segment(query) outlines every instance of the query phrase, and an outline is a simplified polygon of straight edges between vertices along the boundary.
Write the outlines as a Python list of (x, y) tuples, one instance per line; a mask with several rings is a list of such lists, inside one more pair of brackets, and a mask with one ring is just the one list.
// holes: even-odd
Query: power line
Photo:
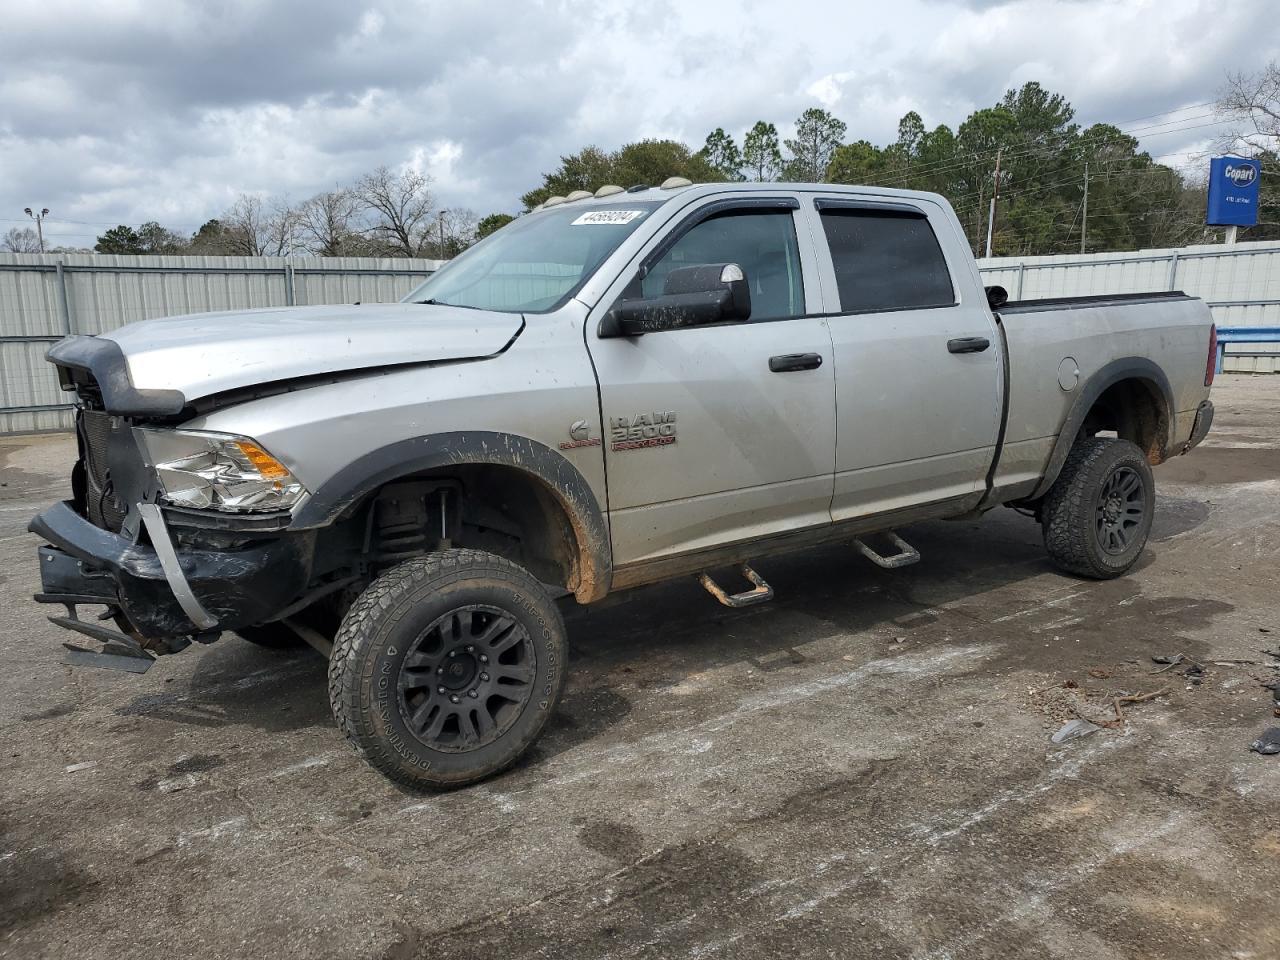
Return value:
[(1170, 115), (1188, 110), (1217, 105), (1215, 100), (1194, 104), (1179, 108), (1119, 122), (1117, 126), (1153, 118)]

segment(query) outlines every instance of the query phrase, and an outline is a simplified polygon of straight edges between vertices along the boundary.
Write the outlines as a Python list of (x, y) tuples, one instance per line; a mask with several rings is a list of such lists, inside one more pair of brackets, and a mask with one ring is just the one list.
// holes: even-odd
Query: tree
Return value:
[(888, 172), (886, 152), (879, 149), (866, 140), (860, 140), (853, 143), (842, 145), (835, 150), (828, 166), (828, 177), (831, 182), (847, 184), (869, 184), (883, 179)]
[(272, 201), (264, 222), (260, 245), (266, 255), (280, 257), (292, 255), (302, 247), (299, 231), (300, 227), (300, 218), (297, 209), (289, 203), (287, 197)]
[(575, 190), (587, 190), (592, 192), (607, 184), (613, 183), (613, 159), (611, 154), (593, 145), (589, 145), (577, 153), (561, 157), (561, 165), (554, 171), (543, 175), (543, 185), (522, 195), (521, 200), (527, 209), (531, 209), (552, 196), (564, 196)]
[(155, 255), (164, 254), (180, 254), (186, 252), (189, 245), (182, 236), (154, 221), (150, 221), (138, 227), (136, 233), (142, 248), (142, 253)]
[(788, 179), (805, 182), (822, 182), (826, 180), (828, 167), (836, 150), (841, 144), (847, 128), (845, 124), (826, 111), (818, 108), (808, 108), (797, 120), (795, 138), (786, 140), (785, 145), (791, 154), (785, 172)]
[(560, 168), (543, 175), (543, 185), (525, 194), (521, 198), (527, 209), (531, 209), (552, 196), (565, 196), (575, 190), (597, 191), (601, 186), (612, 184), (627, 187), (640, 184), (656, 186), (672, 176), (684, 177), (694, 182), (715, 182), (724, 180), (724, 176), (710, 165), (700, 154), (694, 154), (687, 145), (673, 140), (649, 139), (626, 144), (610, 154), (594, 146), (588, 146), (578, 153), (562, 157)]
[(1260, 160), (1263, 166), (1259, 202), (1259, 225), (1247, 229), (1250, 240), (1280, 240), (1280, 63), (1273, 61), (1263, 70), (1255, 75), (1238, 74), (1230, 76), (1218, 99), (1217, 110), (1221, 117), (1233, 122), (1235, 128), (1219, 144), (1221, 151), (1247, 154)]
[(909, 166), (913, 161), (918, 160), (921, 149), (925, 141), (926, 135), (925, 127), (922, 119), (916, 111), (909, 111), (900, 121), (898, 127), (898, 138), (895, 145)]
[(142, 241), (137, 232), (131, 227), (122, 224), (108, 230), (98, 237), (94, 247), (95, 252), (106, 254), (140, 254), (145, 252)]
[[(975, 255), (983, 254), (989, 210), (989, 202), (994, 190), (994, 166), (1001, 149), (1017, 140), (1017, 120), (1013, 112), (1001, 105), (975, 111), (959, 127), (956, 136), (957, 159), (954, 166), (948, 173), (948, 193), (959, 193), (966, 201), (955, 210), (964, 226)], [(1008, 179), (1005, 171), (1001, 179)]]
[(40, 253), (40, 245), (37, 232), (31, 228), (12, 228), (5, 234), (2, 244), (4, 250), (17, 253)]
[(647, 139), (623, 145), (613, 156), (614, 183), (624, 186), (643, 184), (658, 186), (670, 177), (683, 177), (694, 182), (718, 182), (725, 179), (706, 160), (693, 153), (687, 145), (674, 140)]
[(229, 255), (232, 251), (233, 241), (221, 220), (217, 219), (211, 219), (205, 223), (194, 233), (188, 246), (188, 253), (204, 255)]
[(1275, 153), (1280, 145), (1280, 62), (1273, 61), (1258, 74), (1230, 74), (1226, 85), (1219, 93), (1217, 107), (1219, 115), (1235, 123), (1235, 128), (1222, 144), (1225, 148), (1238, 150), (1242, 148)]
[(697, 155), (711, 167), (725, 181), (736, 181), (744, 179), (741, 172), (743, 164), (743, 156), (732, 136), (728, 135), (722, 128), (718, 127), (706, 138), (704, 146)]
[(452, 208), (439, 211), (436, 218), (436, 230), (432, 243), (426, 246), (423, 253), (437, 259), (450, 259), (460, 254), (477, 239), (477, 219), (473, 211), (465, 208)]
[(382, 241), (395, 255), (409, 257), (421, 256), (425, 245), (432, 240), (430, 233), (435, 218), (432, 209), (433, 198), (429, 190), (430, 178), (416, 170), (406, 169), (397, 173), (383, 166), (360, 178), (354, 189), (360, 202), (373, 218), (370, 230), (371, 237)]
[(505, 213), (494, 213), (482, 218), (478, 221), (476, 229), (476, 239), (482, 239), (509, 223), (514, 221), (515, 217)]
[(747, 171), (749, 179), (759, 182), (778, 180), (782, 169), (782, 159), (778, 131), (774, 125), (761, 120), (756, 122), (744, 138), (743, 157), (743, 166)]
[(298, 229), (299, 221), (298, 213), (284, 200), (278, 199), (267, 202), (255, 194), (243, 193), (236, 200), (232, 207), (221, 216), (220, 221), (229, 254), (247, 256), (288, 256), (299, 247)]
[(297, 208), (297, 226), (301, 243), (312, 253), (318, 256), (332, 257), (354, 255), (363, 245), (358, 219), (361, 211), (361, 201), (353, 190), (343, 187), (316, 194)]

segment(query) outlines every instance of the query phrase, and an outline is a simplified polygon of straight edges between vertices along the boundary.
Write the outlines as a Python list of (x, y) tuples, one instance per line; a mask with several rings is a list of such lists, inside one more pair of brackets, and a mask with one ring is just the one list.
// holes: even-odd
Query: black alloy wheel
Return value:
[(429, 748), (446, 752), (473, 749), (492, 743), (505, 733), (532, 697), (537, 655), (528, 631), (510, 615), (495, 607), (470, 603), (449, 612), (436, 620), (413, 641), (401, 666), (398, 682), (401, 715), (413, 735)]
[(1099, 494), (1096, 507), (1096, 527), (1099, 544), (1105, 552), (1113, 556), (1122, 555), (1128, 550), (1142, 525), (1147, 507), (1145, 490), (1140, 476), (1133, 468), (1123, 466), (1118, 468), (1108, 477)]

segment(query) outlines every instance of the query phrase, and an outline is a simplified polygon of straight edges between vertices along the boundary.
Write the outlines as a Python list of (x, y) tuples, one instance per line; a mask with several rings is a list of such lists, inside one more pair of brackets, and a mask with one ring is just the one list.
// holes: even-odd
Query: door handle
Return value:
[(798, 353), (774, 356), (769, 359), (769, 368), (771, 372), (785, 372), (811, 370), (820, 367), (823, 361), (820, 353)]
[(989, 339), (984, 337), (962, 337), (949, 340), (947, 344), (948, 351), (953, 354), (984, 352), (990, 345)]

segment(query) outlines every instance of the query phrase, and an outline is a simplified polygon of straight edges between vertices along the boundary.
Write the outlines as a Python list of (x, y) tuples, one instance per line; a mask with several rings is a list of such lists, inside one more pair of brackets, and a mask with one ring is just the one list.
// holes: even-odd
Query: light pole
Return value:
[(24, 208), (24, 212), (35, 221), (38, 234), (40, 251), (43, 255), (45, 251), (42, 228), (42, 221), (50, 212), (47, 208), (43, 208), (38, 215), (34, 213), (30, 207)]

